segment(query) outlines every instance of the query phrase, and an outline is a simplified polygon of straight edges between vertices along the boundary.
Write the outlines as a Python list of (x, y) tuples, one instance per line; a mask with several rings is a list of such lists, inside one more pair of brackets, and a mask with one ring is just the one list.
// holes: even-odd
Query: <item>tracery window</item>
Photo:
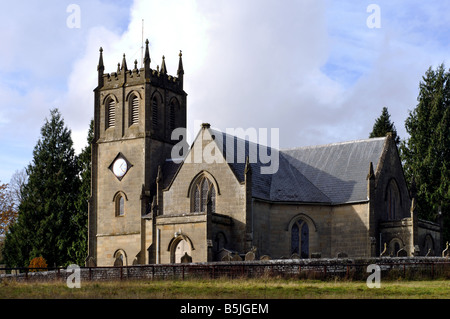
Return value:
[(215, 188), (212, 182), (206, 177), (201, 177), (194, 187), (192, 202), (193, 200), (193, 212), (209, 212), (214, 213), (216, 204), (216, 193)]
[(301, 256), (301, 258), (309, 258), (309, 229), (308, 225), (305, 221), (300, 219), (294, 223), (291, 229), (291, 254), (297, 254)]

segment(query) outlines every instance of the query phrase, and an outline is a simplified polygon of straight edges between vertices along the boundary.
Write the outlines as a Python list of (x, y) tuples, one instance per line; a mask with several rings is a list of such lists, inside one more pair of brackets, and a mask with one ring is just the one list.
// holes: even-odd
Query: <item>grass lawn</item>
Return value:
[(450, 299), (450, 280), (382, 281), (380, 288), (368, 288), (365, 282), (347, 281), (326, 281), (282, 279), (223, 279), (212, 280), (164, 280), (146, 281), (82, 282), (80, 288), (68, 288), (65, 282), (57, 282), (41, 283), (6, 281), (0, 282), (0, 299), (23, 299), (30, 298), (59, 299), (120, 299), (247, 299), (381, 299)]

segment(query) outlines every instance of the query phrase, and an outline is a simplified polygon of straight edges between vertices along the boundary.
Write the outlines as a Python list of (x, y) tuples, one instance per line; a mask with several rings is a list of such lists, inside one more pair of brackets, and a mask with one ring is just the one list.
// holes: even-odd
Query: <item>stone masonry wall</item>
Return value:
[[(268, 260), (202, 263), (150, 265), (140, 265), (125, 267), (82, 267), (79, 272), (81, 284), (87, 281), (138, 280), (208, 278), (212, 279), (223, 277), (235, 278), (252, 277), (258, 278), (262, 276), (271, 277), (287, 276), (297, 278), (333, 278), (337, 276), (365, 279), (371, 272), (367, 272), (367, 266), (374, 264), (380, 266), (382, 273), (381, 279), (393, 271), (395, 276), (410, 276), (446, 277), (450, 276), (450, 259), (442, 257), (407, 257), (379, 258), (361, 258), (353, 259), (349, 258)], [(15, 274), (3, 274), (0, 268), (0, 280), (35, 281), (41, 282), (58, 280), (65, 281), (74, 272), (62, 269), (40, 272), (35, 272)]]

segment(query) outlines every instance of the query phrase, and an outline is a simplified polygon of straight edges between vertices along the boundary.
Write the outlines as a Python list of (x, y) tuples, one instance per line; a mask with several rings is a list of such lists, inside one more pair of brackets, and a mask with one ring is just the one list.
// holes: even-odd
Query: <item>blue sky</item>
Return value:
[[(0, 182), (8, 182), (15, 171), (23, 168), (31, 162), (33, 149), (40, 135), (40, 129), (52, 108), (59, 108), (67, 126), (71, 129), (76, 151), (85, 146), (88, 126), (93, 114), (93, 90), (95, 86), (99, 47), (103, 46), (106, 71), (113, 73), (125, 52), (129, 66), (140, 57), (142, 22), (144, 18), (144, 38), (149, 38), (153, 69), (161, 62), (161, 56), (165, 55), (169, 74), (176, 74), (179, 50), (183, 51), (185, 74), (185, 89), (188, 94), (188, 129), (194, 136), (201, 122), (209, 122), (214, 128), (279, 128), (281, 148), (319, 144), (367, 138), (384, 105), (388, 108), (401, 138), (405, 138), (404, 121), (417, 102), (418, 88), (422, 76), (430, 66), (434, 68), (444, 62), (448, 66), (450, 25), (449, 6), (446, 1), (401, 1), (261, 0), (208, 0), (64, 1), (48, 0), (36, 2), (19, 0), (8, 3), (8, 10), (0, 11), (0, 40), (3, 45), (0, 56)], [(381, 28), (369, 28), (366, 21), (371, 14), (366, 8), (375, 3), (380, 9)], [(71, 3), (80, 8), (80, 28), (70, 28), (66, 22), (72, 13), (66, 11)]]

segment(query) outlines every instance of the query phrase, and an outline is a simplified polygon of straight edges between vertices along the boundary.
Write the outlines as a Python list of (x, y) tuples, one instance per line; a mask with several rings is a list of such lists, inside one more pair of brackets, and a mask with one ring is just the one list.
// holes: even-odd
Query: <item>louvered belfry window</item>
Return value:
[(138, 97), (134, 96), (131, 101), (131, 119), (130, 123), (131, 125), (140, 123), (139, 122), (139, 101)]
[(154, 127), (157, 127), (158, 125), (158, 101), (156, 97), (154, 97), (152, 101), (152, 123)]
[(175, 111), (176, 107), (175, 106), (176, 102), (175, 101), (171, 101), (169, 108), (169, 127), (170, 131), (173, 131), (175, 128)]
[(107, 106), (107, 128), (114, 127), (115, 125), (115, 101), (111, 99), (111, 100), (108, 101)]

